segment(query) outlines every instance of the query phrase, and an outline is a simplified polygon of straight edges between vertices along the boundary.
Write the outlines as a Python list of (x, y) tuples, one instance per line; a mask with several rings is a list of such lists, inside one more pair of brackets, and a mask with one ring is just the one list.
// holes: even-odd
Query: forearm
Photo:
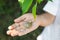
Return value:
[(40, 19), (39, 18), (40, 22), (40, 26), (46, 26), (50, 24), (54, 21), (55, 17), (55, 16), (49, 13), (44, 13), (46, 14), (38, 15)]

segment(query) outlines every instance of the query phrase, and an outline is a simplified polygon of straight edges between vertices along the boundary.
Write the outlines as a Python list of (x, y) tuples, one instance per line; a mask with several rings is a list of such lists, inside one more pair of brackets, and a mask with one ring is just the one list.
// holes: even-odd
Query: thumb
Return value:
[(17, 23), (18, 22), (24, 21), (25, 20), (25, 16), (22, 16), (18, 18), (13, 21)]

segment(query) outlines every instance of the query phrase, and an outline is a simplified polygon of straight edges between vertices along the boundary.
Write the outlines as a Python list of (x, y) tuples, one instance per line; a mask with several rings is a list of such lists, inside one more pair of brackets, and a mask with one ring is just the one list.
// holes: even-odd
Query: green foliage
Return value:
[(23, 4), (23, 2), (26, 0), (18, 0), (19, 2)]
[[(23, 0), (24, 2), (23, 1), (21, 8), (22, 6), (22, 10), (23, 14), (27, 12), (29, 9), (33, 1), (33, 0), (28, 1), (30, 0)], [(20, 2), (21, 2), (21, 1), (20, 0)]]
[(35, 19), (36, 17), (36, 13), (37, 3), (33, 6), (32, 11), (32, 13)]
[(44, 0), (37, 0), (37, 3), (41, 4), (39, 3), (42, 1)]
[[(29, 10), (29, 9), (33, 1), (34, 0), (18, 0), (22, 8), (23, 15), (24, 14)], [(36, 7), (35, 4), (32, 8), (32, 13), (35, 19), (36, 15)], [(35, 0), (37, 4), (39, 4), (44, 0)], [(51, 1), (53, 0), (49, 0), (47, 1)]]

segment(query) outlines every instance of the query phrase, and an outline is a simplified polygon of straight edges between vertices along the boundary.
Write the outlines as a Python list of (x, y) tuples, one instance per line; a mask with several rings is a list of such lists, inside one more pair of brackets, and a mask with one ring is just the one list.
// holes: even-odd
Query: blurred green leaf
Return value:
[(25, 0), (22, 6), (22, 10), (23, 14), (27, 12), (29, 9), (33, 1), (34, 0)]
[(25, 1), (23, 0), (17, 0), (22, 3)]
[(18, 1), (20, 4), (22, 8), (23, 3), (25, 0), (18, 0)]
[(32, 13), (35, 19), (36, 17), (36, 13), (37, 3), (33, 6), (32, 11)]
[(40, 2), (44, 1), (42, 0), (37, 0), (37, 1), (40, 5)]

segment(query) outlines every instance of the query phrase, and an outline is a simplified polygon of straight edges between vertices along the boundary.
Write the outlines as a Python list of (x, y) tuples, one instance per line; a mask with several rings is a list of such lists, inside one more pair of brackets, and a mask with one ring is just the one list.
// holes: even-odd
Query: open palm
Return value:
[[(7, 32), (8, 35), (15, 36), (22, 36), (33, 31), (38, 28), (40, 24), (39, 17), (37, 16), (35, 20), (33, 16), (31, 13), (27, 13), (29, 14), (25, 14), (18, 18), (14, 20), (15, 23), (8, 27), (9, 30)], [(26, 22), (28, 22), (31, 21), (32, 23), (31, 27), (27, 28), (26, 28), (22, 25)]]

